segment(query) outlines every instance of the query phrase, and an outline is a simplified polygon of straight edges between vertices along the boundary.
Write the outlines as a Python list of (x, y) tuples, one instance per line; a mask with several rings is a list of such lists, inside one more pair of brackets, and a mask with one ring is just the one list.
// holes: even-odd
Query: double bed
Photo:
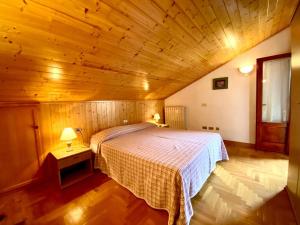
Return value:
[(220, 134), (215, 133), (194, 131), (178, 130), (166, 128), (157, 128), (154, 124), (148, 123), (140, 123), (131, 125), (115, 127), (104, 130), (92, 136), (91, 141), (91, 147), (95, 154), (95, 168), (98, 168), (121, 185), (125, 187), (138, 197), (144, 199), (152, 208), (167, 210), (169, 214), (168, 225), (185, 225), (189, 223), (193, 213), (191, 198), (197, 194), (211, 173), (215, 168), (217, 161), (224, 160), (228, 160), (227, 152)]

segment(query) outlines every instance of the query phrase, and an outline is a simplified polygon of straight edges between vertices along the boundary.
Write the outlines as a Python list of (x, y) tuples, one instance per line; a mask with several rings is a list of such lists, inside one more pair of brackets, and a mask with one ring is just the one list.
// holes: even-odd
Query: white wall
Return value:
[[(201, 130), (203, 126), (210, 126), (219, 127), (222, 135), (225, 140), (229, 140), (248, 143), (255, 143), (256, 103), (256, 73), (255, 69), (249, 76), (242, 75), (237, 69), (242, 65), (256, 64), (256, 59), (267, 56), (290, 52), (290, 29), (288, 28), (279, 33), (246, 52), (238, 56), (229, 62), (210, 73), (183, 89), (164, 100), (166, 106), (177, 105), (182, 105), (187, 107), (187, 125), (188, 129), (197, 130)], [(212, 78), (228, 77), (228, 89), (218, 90), (212, 90)]]

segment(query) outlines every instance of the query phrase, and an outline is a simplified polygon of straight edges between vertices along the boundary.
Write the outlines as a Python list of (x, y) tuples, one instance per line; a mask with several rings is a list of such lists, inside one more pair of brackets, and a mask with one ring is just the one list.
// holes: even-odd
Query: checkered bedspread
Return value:
[(91, 147), (96, 153), (96, 166), (109, 176), (128, 189), (138, 197), (143, 199), (151, 206), (158, 209), (164, 209), (168, 211), (169, 215), (168, 225), (185, 225), (189, 223), (193, 213), (191, 198), (197, 194), (215, 167), (217, 161), (224, 160), (228, 160), (228, 155), (220, 134), (194, 131), (175, 130), (166, 128), (157, 128), (145, 123), (141, 124), (112, 128), (115, 132), (109, 129), (100, 132), (92, 137), (91, 142)]

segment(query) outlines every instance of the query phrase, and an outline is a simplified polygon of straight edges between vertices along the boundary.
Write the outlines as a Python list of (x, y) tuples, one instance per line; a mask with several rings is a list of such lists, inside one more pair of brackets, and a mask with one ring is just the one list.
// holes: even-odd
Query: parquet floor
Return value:
[[(219, 163), (217, 167), (197, 196), (193, 198), (194, 215), (190, 225), (296, 225), (286, 192), (284, 188), (286, 184), (287, 176), (288, 160), (285, 156), (273, 153), (266, 153), (244, 148), (228, 147), (230, 161)], [(112, 180), (99, 173), (61, 192), (46, 184), (32, 187), (0, 197), (0, 213), (5, 214), (5, 218), (0, 221), (0, 225), (23, 224), (44, 224), (59, 225), (63, 224), (116, 225), (167, 225), (167, 215), (165, 211), (152, 209), (143, 200), (139, 199)]]

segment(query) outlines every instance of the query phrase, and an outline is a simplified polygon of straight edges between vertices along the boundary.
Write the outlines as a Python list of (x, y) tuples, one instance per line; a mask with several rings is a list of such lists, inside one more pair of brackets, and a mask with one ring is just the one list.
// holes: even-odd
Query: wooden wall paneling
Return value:
[(289, 194), (295, 214), (299, 224), (300, 222), (300, 156), (300, 141), (299, 137), (300, 131), (300, 88), (299, 90), (300, 84), (300, 27), (300, 9), (299, 6), (292, 23), (291, 32), (292, 39), (291, 43), (292, 55), (292, 65), (291, 88), (291, 115), (290, 119), (289, 142), (289, 151), (290, 155), (289, 160), (288, 185)]
[[(42, 108), (41, 106), (40, 109), (40, 129), (42, 132), (42, 145), (44, 149), (44, 146), (48, 146), (53, 142), (52, 137), (53, 139), (52, 129), (53, 131), (52, 125), (50, 104), (43, 104)], [(47, 155), (47, 152), (43, 151), (42, 152), (44, 159)]]
[[(89, 144), (89, 140), (91, 135), (103, 129), (119, 125), (123, 125), (123, 120), (127, 119), (129, 124), (152, 120), (153, 115), (157, 112), (160, 113), (163, 121), (163, 114), (164, 104), (163, 100), (148, 100), (146, 101), (108, 101), (86, 102), (76, 102), (54, 103), (44, 103), (40, 104), (41, 112), (40, 118), (41, 122), (44, 151), (43, 155), (47, 154), (49, 151), (66, 145), (59, 140), (62, 131), (64, 127), (82, 128), (83, 140), (85, 144)], [(80, 134), (73, 144), (79, 144), (82, 142)]]
[(137, 0), (119, 1), (102, 0), (92, 1), (78, 0), (70, 1), (52, 0), (0, 1), (1, 28), (0, 49), (0, 101), (80, 101), (106, 99), (129, 99), (136, 100), (163, 99), (223, 64), (244, 51), (254, 46), (288, 26), (300, 0), (256, 1), (207, 1), (183, 0), (179, 1), (165, 0), (141, 1)]
[(98, 129), (97, 125), (98, 126), (97, 116), (96, 118), (97, 112), (96, 104), (95, 102), (91, 102), (91, 119), (92, 133), (95, 133)]
[(144, 121), (146, 120), (145, 107), (145, 103), (142, 101), (137, 101), (137, 117), (142, 119)]

